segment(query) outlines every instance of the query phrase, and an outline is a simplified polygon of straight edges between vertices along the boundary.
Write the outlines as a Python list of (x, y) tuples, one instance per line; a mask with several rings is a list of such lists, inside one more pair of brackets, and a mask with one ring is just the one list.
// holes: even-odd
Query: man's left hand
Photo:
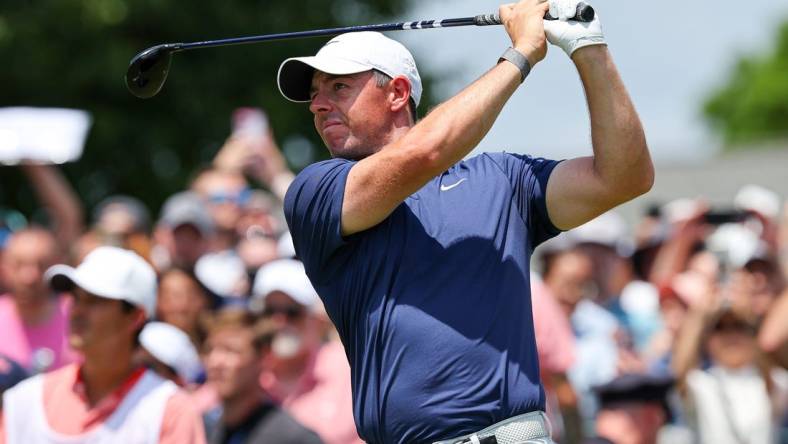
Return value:
[(544, 20), (544, 27), (547, 38), (550, 43), (560, 47), (571, 57), (576, 50), (586, 46), (606, 44), (602, 31), (598, 13), (591, 22), (582, 22), (569, 20), (575, 13), (579, 0), (549, 0), (550, 8), (550, 14), (559, 20)]

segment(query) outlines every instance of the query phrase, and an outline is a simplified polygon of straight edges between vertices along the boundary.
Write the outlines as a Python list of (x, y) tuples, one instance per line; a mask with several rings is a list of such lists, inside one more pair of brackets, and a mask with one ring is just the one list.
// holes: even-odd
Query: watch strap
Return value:
[(510, 46), (501, 56), (498, 61), (499, 63), (504, 60), (505, 60), (513, 64), (520, 70), (521, 74), (521, 83), (523, 82), (530, 72), (531, 66), (528, 60), (525, 56), (515, 49)]

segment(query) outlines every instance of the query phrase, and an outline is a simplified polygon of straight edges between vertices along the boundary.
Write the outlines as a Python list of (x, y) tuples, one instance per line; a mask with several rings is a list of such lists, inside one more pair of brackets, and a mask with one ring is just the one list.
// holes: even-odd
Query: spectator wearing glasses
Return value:
[(211, 251), (220, 251), (234, 249), (238, 241), (238, 235), (237, 228), (252, 194), (246, 179), (240, 172), (212, 168), (204, 170), (198, 174), (191, 187), (204, 201), (212, 219), (216, 230), (216, 234)]
[(318, 433), (323, 440), (330, 444), (360, 443), (353, 420), (350, 378), (350, 370), (344, 350), (338, 339), (327, 340), (325, 333), (327, 320), (317, 294), (306, 276), (302, 263), (292, 259), (280, 259), (264, 266), (258, 271), (253, 288), (252, 308), (262, 313), (263, 318), (272, 325), (273, 333), (269, 362), (261, 376), (260, 381), (263, 388), (300, 422)]

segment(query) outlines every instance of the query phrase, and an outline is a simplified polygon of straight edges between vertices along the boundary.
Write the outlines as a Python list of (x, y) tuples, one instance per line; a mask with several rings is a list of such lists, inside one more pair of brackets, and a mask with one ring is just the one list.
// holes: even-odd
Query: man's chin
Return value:
[(365, 152), (363, 149), (356, 147), (351, 147), (341, 146), (335, 147), (329, 146), (328, 149), (330, 153), (333, 158), (339, 158), (357, 161), (367, 157), (370, 153)]
[(83, 351), (86, 343), (85, 338), (79, 335), (73, 334), (68, 334), (68, 343), (71, 348), (76, 351)]

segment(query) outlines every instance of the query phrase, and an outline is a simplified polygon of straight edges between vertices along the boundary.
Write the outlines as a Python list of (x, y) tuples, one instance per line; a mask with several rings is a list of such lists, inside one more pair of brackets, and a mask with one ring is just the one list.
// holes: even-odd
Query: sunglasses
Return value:
[(262, 314), (263, 317), (271, 317), (277, 314), (283, 314), (287, 319), (292, 321), (301, 319), (304, 315), (305, 311), (302, 307), (294, 305), (290, 306), (283, 306), (279, 307), (275, 306), (267, 306), (263, 309)]
[(745, 323), (737, 322), (721, 322), (714, 325), (712, 330), (715, 332), (724, 332), (741, 333), (745, 333), (750, 334), (755, 332), (755, 328)]
[(223, 192), (213, 193), (207, 196), (208, 203), (214, 204), (233, 203), (242, 206), (249, 202), (252, 192), (252, 190), (248, 188), (244, 188), (236, 193), (227, 193)]

